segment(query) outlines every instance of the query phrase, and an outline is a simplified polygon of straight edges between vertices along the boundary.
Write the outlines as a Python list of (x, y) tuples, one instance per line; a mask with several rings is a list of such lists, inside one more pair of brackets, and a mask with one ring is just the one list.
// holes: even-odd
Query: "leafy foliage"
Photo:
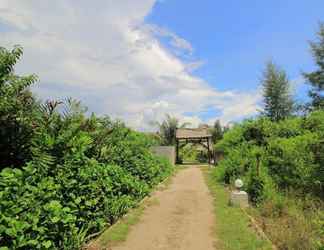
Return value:
[(280, 249), (295, 249), (300, 245), (304, 249), (321, 249), (324, 244), (323, 232), (324, 166), (324, 149), (323, 145), (324, 131), (324, 111), (317, 111), (309, 114), (305, 117), (288, 118), (279, 122), (273, 122), (267, 118), (261, 118), (254, 120), (247, 120), (240, 125), (236, 125), (225, 134), (223, 140), (216, 144), (216, 148), (222, 150), (225, 154), (224, 158), (215, 169), (217, 179), (228, 184), (232, 184), (236, 178), (242, 178), (245, 184), (244, 188), (248, 192), (251, 202), (258, 207), (261, 222), (267, 232)]
[(43, 104), (38, 103), (26, 88), (34, 81), (34, 77), (26, 78), (15, 76), (12, 69), (21, 54), (21, 49), (17, 48), (10, 52), (2, 49), (0, 55), (1, 82), (0, 89), (0, 130), (3, 136), (0, 140), (1, 153), (0, 192), (0, 249), (78, 249), (94, 233), (100, 232), (103, 228), (112, 224), (149, 193), (152, 188), (172, 172), (172, 167), (168, 162), (153, 155), (150, 151), (150, 146), (155, 143), (151, 137), (128, 128), (121, 122), (112, 120), (107, 117), (98, 117), (93, 114), (88, 118), (85, 114), (86, 109), (78, 101), (71, 99), (63, 101), (48, 101)]
[(12, 166), (19, 167), (20, 165), (31, 159), (30, 145), (30, 141), (33, 134), (34, 121), (36, 116), (35, 110), (36, 102), (28, 88), (31, 85), (38, 79), (33, 75), (20, 77), (14, 74), (14, 64), (18, 61), (22, 54), (22, 48), (17, 46), (12, 51), (8, 51), (7, 49), (0, 47), (0, 128), (0, 171), (3, 166)]
[(224, 139), (217, 144), (216, 147), (223, 150), (226, 156), (220, 163), (220, 167), (224, 169), (222, 177), (224, 181), (229, 183), (238, 177), (249, 177), (250, 173), (256, 171), (259, 157), (259, 163), (263, 172), (271, 176), (271, 178), (280, 189), (284, 190), (288, 190), (292, 188), (304, 194), (310, 192), (317, 196), (322, 197), (324, 192), (323, 187), (323, 156), (323, 135), (324, 113), (319, 111), (311, 113), (308, 117), (302, 118), (292, 118), (276, 123), (264, 118), (253, 121), (246, 121), (241, 125), (237, 125), (224, 135)]
[(310, 43), (313, 54), (314, 59), (316, 64), (317, 64), (318, 68), (316, 71), (309, 73), (304, 74), (305, 78), (307, 79), (309, 83), (312, 87), (311, 92), (310, 90), (309, 95), (312, 99), (312, 101), (311, 105), (312, 109), (324, 109), (324, 53), (324, 23), (321, 23), (320, 26), (318, 34), (318, 41)]

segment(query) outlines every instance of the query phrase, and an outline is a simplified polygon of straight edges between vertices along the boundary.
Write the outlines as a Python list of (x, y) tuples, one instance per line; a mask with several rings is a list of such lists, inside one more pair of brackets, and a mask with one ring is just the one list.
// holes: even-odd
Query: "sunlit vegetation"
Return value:
[(216, 249), (223, 250), (268, 250), (272, 249), (271, 243), (267, 240), (260, 237), (255, 232), (247, 215), (238, 207), (228, 206), (229, 197), (229, 193), (224, 185), (215, 181), (216, 176), (218, 173), (207, 167), (203, 167), (204, 176), (209, 189), (213, 197), (215, 220), (215, 225), (214, 232), (216, 240)]
[(43, 103), (34, 97), (29, 88), (38, 79), (34, 76), (17, 76), (13, 68), (22, 55), (22, 48), (16, 47), (11, 51), (0, 47), (0, 210), (0, 249), (78, 249), (93, 236), (113, 223), (146, 196), (152, 188), (172, 173), (172, 167), (168, 162), (153, 155), (149, 149), (156, 141), (150, 136), (131, 130), (122, 123), (106, 117), (99, 117), (94, 114), (87, 115), (86, 110), (79, 102), (71, 99), (63, 101), (48, 101)]
[(305, 109), (299, 112), (294, 112), (294, 104), (290, 95), (287, 74), (272, 63), (268, 64), (262, 80), (265, 109), (260, 116), (254, 119), (246, 120), (236, 125), (226, 132), (223, 139), (214, 146), (224, 153), (224, 158), (214, 170), (213, 179), (226, 184), (231, 185), (236, 178), (242, 178), (245, 184), (244, 188), (248, 193), (252, 204), (256, 208), (251, 211), (266, 233), (279, 249), (324, 249), (324, 112), (323, 108), (324, 56), (324, 26), (320, 25), (319, 41), (311, 44), (317, 66), (316, 71), (305, 75), (312, 87), (310, 92), (311, 102), (304, 105)]

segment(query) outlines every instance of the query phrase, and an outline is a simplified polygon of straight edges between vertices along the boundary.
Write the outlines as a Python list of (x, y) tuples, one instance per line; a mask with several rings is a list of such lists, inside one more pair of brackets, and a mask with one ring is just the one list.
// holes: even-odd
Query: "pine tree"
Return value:
[(294, 103), (290, 93), (290, 85), (285, 71), (281, 69), (272, 62), (267, 63), (265, 72), (264, 72), (262, 81), (264, 102), (264, 109), (263, 114), (269, 118), (274, 121), (278, 121), (286, 118), (293, 114)]
[(309, 73), (304, 74), (305, 77), (312, 88), (309, 92), (309, 96), (313, 99), (310, 105), (312, 110), (313, 109), (324, 109), (324, 23), (320, 23), (320, 28), (318, 34), (318, 41), (310, 43), (311, 48), (313, 56), (315, 60), (315, 62), (318, 67), (316, 71)]

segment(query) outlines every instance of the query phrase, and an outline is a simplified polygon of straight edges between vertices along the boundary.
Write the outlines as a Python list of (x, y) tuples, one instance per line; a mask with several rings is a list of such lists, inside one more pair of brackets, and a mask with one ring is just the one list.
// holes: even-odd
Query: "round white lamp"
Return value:
[(244, 185), (242, 180), (240, 179), (236, 179), (235, 182), (235, 186), (237, 189), (241, 189), (243, 186)]

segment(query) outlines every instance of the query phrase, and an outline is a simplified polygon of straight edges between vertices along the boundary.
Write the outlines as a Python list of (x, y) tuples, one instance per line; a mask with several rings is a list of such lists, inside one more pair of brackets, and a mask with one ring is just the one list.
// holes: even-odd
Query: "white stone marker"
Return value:
[(235, 179), (235, 184), (236, 190), (232, 191), (231, 193), (230, 200), (229, 204), (233, 206), (239, 206), (243, 208), (247, 207), (249, 206), (248, 199), (248, 194), (244, 191), (239, 190), (243, 187), (243, 181), (239, 179), (237, 179), (236, 181)]

